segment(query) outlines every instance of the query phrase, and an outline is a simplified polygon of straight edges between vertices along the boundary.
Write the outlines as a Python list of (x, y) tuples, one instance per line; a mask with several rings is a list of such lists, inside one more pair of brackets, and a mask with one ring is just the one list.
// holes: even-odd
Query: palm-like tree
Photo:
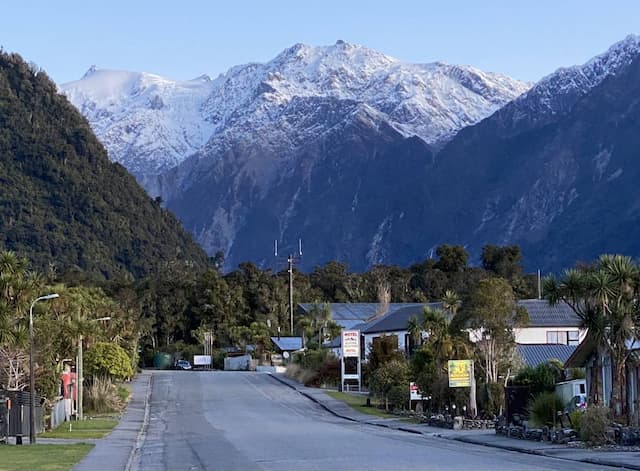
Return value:
[(407, 324), (407, 331), (409, 334), (410, 343), (409, 350), (409, 355), (411, 355), (415, 349), (421, 345), (423, 328), (423, 322), (417, 317), (419, 316), (414, 315), (409, 318)]
[[(629, 257), (618, 255), (602, 255), (593, 267), (568, 270), (559, 281), (553, 277), (545, 278), (545, 291), (547, 299), (553, 304), (562, 300), (566, 302), (582, 320), (583, 326), (588, 329), (588, 336), (597, 346), (597, 362), (595, 372), (601, 368), (600, 360), (602, 352), (607, 352), (612, 360), (613, 371), (611, 405), (616, 416), (626, 416), (626, 364), (631, 352), (628, 346), (628, 342), (638, 338), (638, 329), (640, 308), (638, 304), (640, 277), (638, 266), (633, 263)], [(594, 378), (595, 391), (592, 391), (592, 400), (596, 394), (600, 375)]]

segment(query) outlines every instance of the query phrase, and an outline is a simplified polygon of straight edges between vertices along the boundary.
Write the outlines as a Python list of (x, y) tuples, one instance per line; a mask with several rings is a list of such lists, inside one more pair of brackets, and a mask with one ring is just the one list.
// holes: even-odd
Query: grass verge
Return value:
[(102, 438), (109, 433), (118, 424), (118, 420), (102, 419), (88, 419), (90, 420), (65, 422), (55, 429), (40, 434), (39, 437), (46, 438), (91, 439), (97, 439)]
[[(345, 403), (356, 411), (381, 418), (388, 418), (399, 419), (399, 417), (395, 415), (378, 408), (378, 404), (375, 400), (371, 399), (371, 407), (366, 406), (366, 396), (334, 391), (326, 391), (326, 393), (333, 398), (341, 401)], [(410, 420), (403, 417), (401, 420)]]
[(55, 445), (38, 444), (25, 446), (1, 445), (0, 454), (0, 471), (70, 471), (92, 448), (93, 444)]

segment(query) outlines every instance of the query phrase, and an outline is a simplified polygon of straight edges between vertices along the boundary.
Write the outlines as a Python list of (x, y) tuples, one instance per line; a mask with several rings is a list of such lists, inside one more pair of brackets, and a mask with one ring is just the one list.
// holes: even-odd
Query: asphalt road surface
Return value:
[(234, 372), (161, 371), (154, 374), (149, 421), (141, 450), (134, 462), (134, 469), (148, 471), (195, 471), (208, 470), (231, 471), (271, 470), (275, 471), (340, 470), (350, 471), (403, 470), (490, 470), (505, 469), (522, 471), (535, 470), (580, 470), (611, 469), (575, 462), (506, 451), (355, 423), (335, 417), (310, 400), (265, 374)]

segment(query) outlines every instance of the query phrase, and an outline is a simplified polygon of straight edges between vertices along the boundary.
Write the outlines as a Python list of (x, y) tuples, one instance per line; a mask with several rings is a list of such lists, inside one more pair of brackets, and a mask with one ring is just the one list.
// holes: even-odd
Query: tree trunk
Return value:
[(624, 419), (624, 422), (627, 423), (626, 410), (625, 395), (626, 384), (625, 363), (623, 359), (616, 355), (616, 359), (612, 361), (613, 372), (612, 379), (612, 388), (611, 407), (614, 413), (614, 416), (618, 419)]

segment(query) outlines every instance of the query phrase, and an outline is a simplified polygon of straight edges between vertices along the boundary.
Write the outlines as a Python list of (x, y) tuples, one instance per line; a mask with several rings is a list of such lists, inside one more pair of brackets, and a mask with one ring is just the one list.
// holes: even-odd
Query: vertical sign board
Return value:
[(354, 331), (348, 331), (344, 330), (346, 331), (342, 331), (342, 356), (346, 358), (347, 357), (360, 357), (360, 332), (356, 330)]
[(471, 380), (473, 372), (473, 364), (472, 360), (449, 360), (448, 365), (449, 387), (471, 387)]
[[(342, 330), (341, 349), (342, 349), (341, 368), (341, 380), (342, 390), (345, 390), (345, 380), (357, 380), (358, 390), (360, 390), (361, 384), (360, 342), (360, 331), (356, 330)], [(351, 358), (355, 359), (357, 366), (356, 371), (346, 371), (345, 364), (346, 359), (350, 359)]]

